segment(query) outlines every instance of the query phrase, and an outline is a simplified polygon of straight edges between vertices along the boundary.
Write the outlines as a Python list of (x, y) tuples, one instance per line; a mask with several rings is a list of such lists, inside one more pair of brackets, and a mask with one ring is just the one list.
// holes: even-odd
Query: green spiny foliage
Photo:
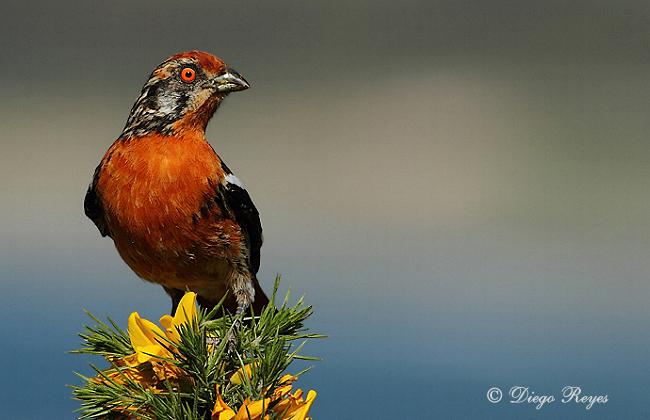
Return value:
[(109, 325), (99, 320), (86, 310), (86, 314), (97, 324), (93, 326), (84, 325), (85, 332), (79, 334), (84, 343), (83, 347), (77, 350), (72, 351), (72, 353), (77, 353), (96, 354), (106, 356), (122, 357), (134, 353), (127, 333), (118, 327), (112, 319), (108, 319)]
[[(271, 302), (259, 316), (232, 315), (225, 312), (219, 303), (209, 314), (199, 310), (196, 319), (179, 327), (180, 340), (177, 344), (162, 336), (156, 340), (172, 354), (172, 358), (162, 358), (133, 367), (126, 366), (124, 359), (135, 352), (128, 334), (109, 319), (107, 324), (88, 314), (96, 325), (86, 327), (81, 335), (82, 347), (73, 353), (101, 355), (110, 363), (110, 367), (103, 370), (94, 367), (97, 377), (80, 376), (84, 382), (81, 386), (72, 386), (74, 397), (81, 402), (80, 419), (104, 418), (109, 419), (209, 419), (217, 397), (217, 386), (225, 403), (236, 411), (246, 400), (255, 401), (273, 397), (275, 389), (285, 384), (280, 379), (294, 359), (317, 360), (300, 354), (307, 339), (324, 337), (307, 333), (303, 323), (313, 312), (300, 298), (294, 305), (289, 305), (289, 293), (277, 309), (275, 303), (279, 282), (277, 278)], [(246, 365), (250, 368), (250, 375), (241, 375), (241, 383), (231, 381), (232, 376)], [(270, 418), (282, 418), (281, 413), (266, 411)], [(270, 410), (280, 400), (274, 400), (266, 409)], [(307, 370), (293, 374), (299, 376)]]

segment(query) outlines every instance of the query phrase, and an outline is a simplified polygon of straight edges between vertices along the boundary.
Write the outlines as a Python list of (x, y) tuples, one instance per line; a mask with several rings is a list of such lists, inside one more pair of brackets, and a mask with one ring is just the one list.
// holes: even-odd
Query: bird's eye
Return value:
[(196, 71), (190, 67), (186, 67), (181, 70), (180, 76), (182, 81), (188, 83), (190, 83), (194, 81), (196, 77)]

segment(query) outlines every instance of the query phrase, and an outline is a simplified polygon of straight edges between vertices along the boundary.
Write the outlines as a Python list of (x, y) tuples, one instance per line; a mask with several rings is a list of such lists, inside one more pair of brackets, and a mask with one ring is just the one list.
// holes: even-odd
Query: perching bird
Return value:
[(85, 213), (95, 224), (102, 235), (111, 237), (121, 257), (140, 278), (162, 285), (172, 300), (172, 314), (186, 290), (195, 291), (202, 307), (211, 308), (229, 291), (224, 307), (233, 312), (242, 313), (252, 304), (256, 314), (268, 301), (256, 278), (260, 263), (260, 248), (262, 244), (262, 229), (258, 212), (244, 186), (214, 151), (205, 138), (206, 125), (228, 93), (250, 88), (247, 81), (218, 58), (205, 52), (192, 51), (174, 55), (154, 69), (132, 108), (122, 133), (107, 151), (96, 170), (85, 197)]

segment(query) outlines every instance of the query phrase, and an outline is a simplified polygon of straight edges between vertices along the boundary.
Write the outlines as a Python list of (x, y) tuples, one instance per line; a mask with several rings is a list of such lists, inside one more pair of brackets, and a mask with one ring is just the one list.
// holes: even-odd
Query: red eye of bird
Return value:
[(196, 71), (190, 67), (186, 67), (181, 70), (181, 78), (183, 82), (189, 83), (194, 81), (196, 77)]

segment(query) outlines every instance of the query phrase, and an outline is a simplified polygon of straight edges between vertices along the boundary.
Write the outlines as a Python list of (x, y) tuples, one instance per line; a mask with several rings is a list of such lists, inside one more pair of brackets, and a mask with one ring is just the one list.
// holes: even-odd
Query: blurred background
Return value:
[[(2, 341), (0, 348), (0, 417), (13, 419), (74, 418), (77, 405), (65, 385), (80, 383), (72, 372), (90, 373), (86, 358), (65, 353), (78, 346), (84, 307), (100, 317), (111, 315), (123, 325), (133, 309), (152, 320), (169, 310), (169, 299), (159, 287), (139, 281), (83, 214), (82, 200), (96, 164), (122, 128), (131, 106), (151, 70), (171, 53), (197, 48), (217, 54), (251, 81), (252, 89), (229, 97), (210, 124), (207, 138), (246, 185), (261, 213), (265, 231), (260, 279), (268, 291), (277, 272), (283, 274), (283, 285), (316, 307), (308, 327), (330, 337), (307, 345), (306, 353), (324, 358), (300, 381), (319, 392), (312, 413), (318, 419), (393, 418), (503, 419), (508, 418), (648, 418), (650, 299), (650, 147), (648, 133), (650, 7), (646, 1), (380, 1), (361, 0), (236, 2), (232, 1), (4, 1), (0, 19), (2, 99), (0, 103), (0, 310)], [(488, 387), (528, 386), (537, 394), (559, 395), (563, 385), (581, 385), (585, 394), (608, 395), (609, 403), (586, 410), (580, 405), (552, 404), (539, 411), (529, 406), (487, 402)]]

